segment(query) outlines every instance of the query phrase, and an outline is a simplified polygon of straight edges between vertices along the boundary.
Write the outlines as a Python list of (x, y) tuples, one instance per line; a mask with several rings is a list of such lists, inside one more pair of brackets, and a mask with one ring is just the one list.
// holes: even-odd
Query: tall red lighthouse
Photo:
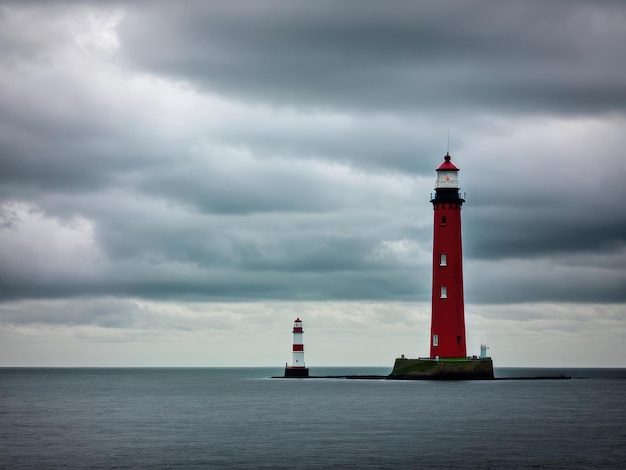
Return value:
[(464, 313), (464, 302), (462, 256), (461, 207), (464, 202), (460, 195), (459, 170), (451, 161), (450, 155), (446, 154), (443, 162), (436, 170), (435, 196), (431, 200), (434, 212), (432, 280), (432, 305), (430, 347), (430, 354), (428, 358), (409, 359), (403, 355), (396, 359), (392, 372), (387, 378), (399, 380), (494, 380), (493, 361), (481, 351), (481, 358), (466, 355), (466, 339)]
[(432, 274), (432, 306), (430, 352), (430, 358), (466, 358), (466, 349), (462, 257), (461, 210), (464, 199), (460, 198), (459, 170), (451, 161), (450, 155), (446, 154), (443, 162), (436, 170), (435, 196), (431, 201), (434, 211), (433, 255)]

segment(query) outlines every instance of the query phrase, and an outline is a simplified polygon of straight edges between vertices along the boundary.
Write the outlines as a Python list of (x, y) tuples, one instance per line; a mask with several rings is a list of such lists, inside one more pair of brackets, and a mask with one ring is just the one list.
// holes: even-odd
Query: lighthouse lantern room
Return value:
[(460, 197), (459, 170), (452, 162), (450, 155), (446, 154), (443, 162), (436, 170), (435, 196), (431, 201), (434, 211), (433, 255), (432, 274), (432, 306), (430, 352), (430, 358), (457, 358), (466, 357), (462, 255), (461, 218), (461, 207), (465, 200)]

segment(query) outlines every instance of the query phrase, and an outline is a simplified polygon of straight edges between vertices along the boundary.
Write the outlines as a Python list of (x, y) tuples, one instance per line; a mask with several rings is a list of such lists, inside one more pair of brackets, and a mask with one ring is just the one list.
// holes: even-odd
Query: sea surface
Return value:
[[(192, 468), (478, 468), (482, 469), (535, 468), (626, 468), (626, 369), (496, 369), (496, 377), (571, 376), (572, 380), (415, 381), (324, 379), (271, 379), (284, 371), (280, 368), (40, 368), (0, 368), (0, 469), (113, 468), (187, 469)], [(310, 368), (311, 375), (386, 375), (389, 368)]]

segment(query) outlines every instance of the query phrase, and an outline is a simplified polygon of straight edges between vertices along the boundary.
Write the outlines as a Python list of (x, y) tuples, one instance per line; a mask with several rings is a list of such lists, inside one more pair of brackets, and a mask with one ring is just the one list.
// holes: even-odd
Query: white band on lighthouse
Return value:
[(459, 179), (457, 171), (440, 171), (437, 175), (437, 179), (435, 185), (435, 189), (443, 188), (459, 189)]

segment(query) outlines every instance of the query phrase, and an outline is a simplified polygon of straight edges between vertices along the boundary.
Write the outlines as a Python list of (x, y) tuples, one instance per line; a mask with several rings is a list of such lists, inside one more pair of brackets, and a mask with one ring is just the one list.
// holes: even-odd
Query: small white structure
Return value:
[(480, 347), (480, 358), (487, 358), (487, 349), (489, 349), (487, 345), (485, 344), (481, 344)]
[(303, 334), (302, 321), (298, 318), (294, 321), (293, 332), (292, 361), (292, 365), (285, 368), (285, 377), (308, 377), (308, 370), (305, 365), (304, 355)]
[(293, 332), (292, 362), (292, 368), (304, 368), (305, 366), (304, 356), (303, 333), (302, 323), (298, 316), (294, 323)]

